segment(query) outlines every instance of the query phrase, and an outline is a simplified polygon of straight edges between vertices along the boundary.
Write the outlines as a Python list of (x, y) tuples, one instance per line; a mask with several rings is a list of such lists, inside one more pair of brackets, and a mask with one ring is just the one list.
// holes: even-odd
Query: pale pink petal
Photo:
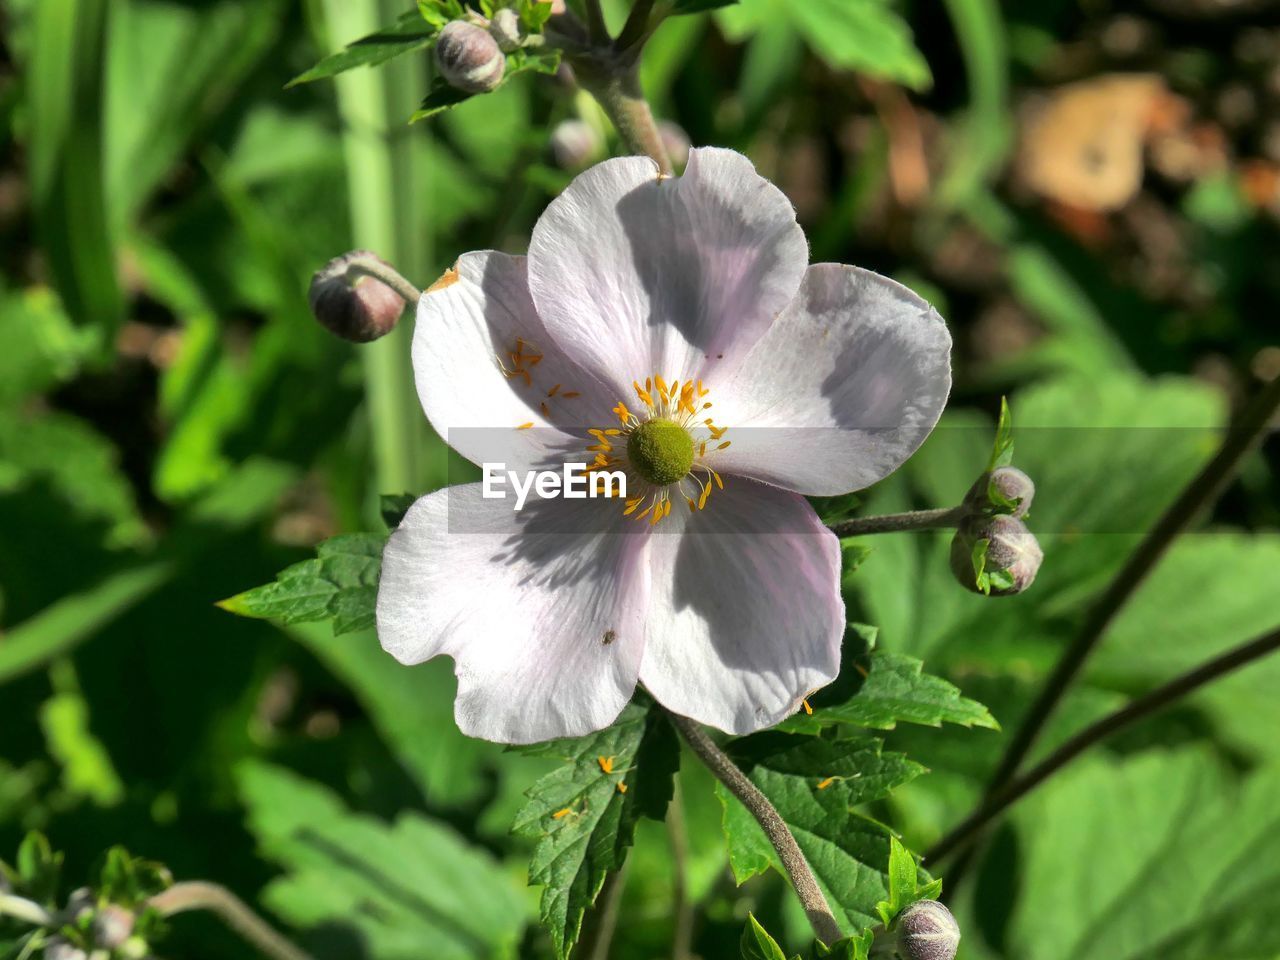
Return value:
[(624, 525), (616, 501), (542, 500), (515, 513), (509, 500), (482, 499), (479, 484), (450, 487), (415, 502), (385, 548), (377, 605), (378, 635), (383, 648), (407, 665), (443, 654), (453, 657), (459, 685), (454, 715), (462, 732), (498, 742), (525, 743), (589, 733), (610, 724), (633, 694), (643, 653), (643, 628), (649, 576), (644, 560), (645, 538)]
[(494, 252), (476, 252), (460, 257), (454, 269), (421, 296), (413, 342), (415, 379), (421, 403), (435, 430), (472, 462), (507, 462), (508, 466), (542, 464), (569, 450), (582, 451), (584, 427), (615, 425), (610, 408), (617, 400), (601, 383), (566, 357), (547, 333), (529, 298), (525, 258)]
[(733, 376), (723, 383), (710, 383), (717, 425), (729, 427), (730, 447), (716, 453), (711, 465), (722, 472), (748, 476), (808, 495), (834, 495), (868, 487), (894, 471), (918, 448), (936, 424), (950, 391), (950, 337), (943, 319), (923, 300), (905, 287), (869, 271), (839, 264), (819, 264), (808, 269), (798, 297), (779, 317)]
[(547, 208), (534, 229), (529, 251), (529, 283), (534, 302), (547, 328), (565, 351), (614, 387), (622, 398), (631, 398), (631, 382), (658, 373), (670, 381), (696, 377), (743, 356), (797, 292), (807, 261), (807, 246), (788, 199), (757, 173), (748, 159), (730, 150), (706, 148), (692, 151), (686, 171), (680, 178), (659, 178), (652, 160), (633, 157), (608, 160), (583, 173)]
[(711, 496), (704, 510), (692, 514), (680, 503), (653, 533), (650, 546), (653, 582), (647, 612), (641, 680), (657, 700), (671, 710), (733, 734), (745, 734), (772, 725), (792, 713), (808, 693), (831, 682), (838, 673), (845, 616), (840, 590), (840, 549), (836, 537), (822, 526), (810, 505), (801, 496), (743, 479), (731, 479)]

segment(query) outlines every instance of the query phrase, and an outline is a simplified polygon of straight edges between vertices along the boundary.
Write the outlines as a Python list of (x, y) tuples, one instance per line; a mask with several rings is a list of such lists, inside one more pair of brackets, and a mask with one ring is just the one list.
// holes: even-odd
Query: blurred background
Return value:
[[(328, 625), (282, 629), (224, 614), (214, 602), (266, 581), (336, 532), (383, 531), (378, 494), (423, 493), (446, 482), (452, 462), (418, 410), (406, 351), (412, 324), (363, 349), (335, 340), (311, 319), (305, 297), (311, 272), (353, 246), (374, 249), (423, 287), (467, 249), (524, 250), (535, 217), (580, 167), (617, 149), (594, 106), (564, 78), (527, 74), (430, 122), (406, 123), (429, 84), (426, 53), (300, 87), (285, 85), (325, 55), (404, 13), (405, 0), (3, 0), (0, 4), (0, 835), (0, 857), (9, 858), (27, 828), (46, 831), (76, 879), (114, 842), (169, 865), (179, 878), (225, 882), (323, 958), (551, 956), (524, 879), (530, 846), (507, 832), (522, 794), (546, 763), (461, 737), (453, 725), (450, 663), (403, 669), (381, 653), (370, 630), (334, 638)], [(933, 0), (744, 0), (734, 8), (667, 21), (646, 52), (643, 82), (657, 112), (693, 142), (741, 149), (792, 198), (816, 260), (859, 263), (908, 284), (939, 307), (956, 337), (956, 388), (946, 421), (918, 458), (866, 498), (871, 511), (954, 504), (983, 466), (1000, 397), (1009, 394), (1017, 427), (1015, 461), (1038, 481), (1033, 523), (1048, 557), (1028, 594), (994, 602), (962, 593), (947, 573), (945, 536), (885, 536), (845, 579), (851, 616), (879, 627), (881, 645), (915, 655), (990, 707), (1007, 730), (1134, 540), (1213, 450), (1216, 427), (1280, 367), (1280, 5), (1270, 0)], [(1041, 960), (1273, 960), (1280, 955), (1280, 665), (1269, 661), (1236, 675), (1092, 753), (1018, 808), (956, 897), (965, 957)], [(1277, 446), (1273, 439), (1226, 494), (1206, 530), (1181, 540), (1124, 615), (1060, 715), (1046, 745), (1142, 691), (1280, 621)], [(805, 922), (773, 876), (734, 889), (719, 832), (720, 806), (703, 771), (687, 762), (681, 776), (697, 954), (733, 958), (747, 908), (801, 946)], [(991, 731), (914, 729), (889, 738), (933, 771), (872, 810), (921, 850), (971, 807), (1005, 736)], [(664, 827), (644, 822), (630, 868), (616, 957), (669, 956), (677, 880)], [(167, 956), (219, 960), (247, 952), (212, 920), (178, 918)]]

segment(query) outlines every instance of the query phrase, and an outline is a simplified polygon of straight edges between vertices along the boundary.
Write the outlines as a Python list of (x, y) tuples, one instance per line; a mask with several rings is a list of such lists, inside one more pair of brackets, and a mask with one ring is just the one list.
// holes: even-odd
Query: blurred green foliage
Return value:
[[(37, 827), (65, 854), (64, 876), (82, 877), (117, 842), (186, 878), (215, 878), (261, 906), (320, 958), (552, 956), (525, 870), (546, 839), (509, 831), (568, 768), (464, 738), (453, 725), (450, 664), (403, 668), (382, 653), (364, 620), (317, 625), (373, 583), (366, 540), (348, 557), (312, 551), (326, 537), (384, 531), (379, 498), (443, 486), (454, 461), (419, 413), (408, 366), (407, 328), (360, 351), (330, 338), (307, 314), (306, 280), (328, 258), (356, 246), (373, 247), (424, 286), (466, 249), (522, 250), (539, 211), (569, 180), (547, 148), (551, 127), (572, 115), (600, 119), (562, 79), (529, 71), (425, 124), (405, 123), (432, 87), (425, 52), (294, 88), (288, 81), (406, 12), (388, 0), (3, 0), (0, 12), (0, 774), (0, 852)], [(878, 658), (909, 678), (918, 659), (959, 688), (876, 722), (815, 703), (815, 725), (956, 721), (977, 727), (896, 727), (879, 740), (804, 741), (849, 778), (822, 789), (788, 776), (788, 736), (739, 743), (752, 778), (790, 811), (842, 907), (862, 916), (882, 897), (891, 826), (921, 850), (974, 804), (1004, 741), (977, 700), (1009, 731), (1091, 599), (1211, 450), (1232, 403), (1278, 371), (1280, 23), (1271, 4), (913, 2), (744, 0), (663, 24), (646, 52), (642, 79), (659, 115), (680, 122), (694, 142), (742, 149), (792, 197), (816, 259), (859, 263), (899, 278), (938, 305), (956, 334), (956, 391), (943, 425), (909, 466), (864, 498), (871, 512), (956, 503), (987, 462), (1002, 393), (1016, 411), (1016, 461), (1038, 484), (1032, 521), (1048, 558), (1028, 594), (991, 602), (952, 583), (944, 534), (877, 536), (845, 582), (852, 617), (879, 628)], [(1273, 960), (1280, 955), (1280, 805), (1276, 804), (1280, 662), (1239, 672), (1091, 754), (1017, 809), (954, 904), (972, 960)], [(1274, 441), (1229, 491), (1204, 529), (1178, 543), (1127, 610), (1054, 723), (1049, 742), (1209, 656), (1275, 625), (1280, 513)], [(749, 909), (759, 956), (812, 941), (753, 825), (693, 762), (677, 774), (688, 842), (678, 884), (663, 825), (625, 815), (636, 834), (615, 957), (656, 957), (670, 950), (677, 887), (695, 904), (694, 951), (707, 959), (738, 956)], [(1146, 179), (1118, 211), (1083, 210), (1030, 191), (1017, 173), (1023, 104), (1066, 82), (1136, 71), (1162, 78), (1168, 124), (1141, 137)], [(214, 606), (285, 571), (330, 583), (287, 628), (231, 617)], [(166, 956), (214, 960), (246, 954), (212, 919), (175, 921)], [(614, 859), (581, 867), (590, 887)], [(615, 29), (627, 5), (605, 4)]]

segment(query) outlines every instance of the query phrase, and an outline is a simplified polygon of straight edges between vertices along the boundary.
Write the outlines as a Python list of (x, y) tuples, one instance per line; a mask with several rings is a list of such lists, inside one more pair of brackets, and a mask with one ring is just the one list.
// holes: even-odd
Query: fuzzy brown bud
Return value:
[[(1017, 594), (1027, 589), (1033, 582), (1043, 560), (1043, 552), (1038, 542), (1022, 520), (1006, 514), (987, 517), (974, 517), (963, 522), (952, 540), (950, 559), (951, 568), (958, 581), (971, 591), (998, 596)], [(983, 540), (987, 541), (983, 570), (990, 589), (984, 590), (978, 579), (974, 564), (974, 548)]]
[(550, 146), (556, 165), (567, 171), (576, 171), (584, 168), (600, 157), (603, 150), (603, 140), (594, 127), (581, 119), (568, 119), (557, 124), (550, 137)]
[(373, 341), (389, 333), (398, 322), (405, 308), (404, 300), (395, 290), (378, 280), (352, 268), (353, 261), (368, 260), (384, 263), (375, 255), (366, 251), (354, 251), (332, 260), (313, 276), (309, 293), (310, 308), (319, 322), (334, 334), (349, 341), (361, 343)]
[(961, 937), (959, 926), (951, 912), (940, 902), (932, 900), (921, 900), (907, 906), (898, 917), (895, 925), (898, 939), (897, 953), (903, 960), (954, 960)]
[(482, 27), (464, 20), (455, 20), (445, 25), (438, 35), (435, 46), (435, 60), (440, 73), (449, 84), (458, 89), (470, 93), (484, 93), (492, 91), (501, 83), (505, 70), (505, 57), (494, 37)]

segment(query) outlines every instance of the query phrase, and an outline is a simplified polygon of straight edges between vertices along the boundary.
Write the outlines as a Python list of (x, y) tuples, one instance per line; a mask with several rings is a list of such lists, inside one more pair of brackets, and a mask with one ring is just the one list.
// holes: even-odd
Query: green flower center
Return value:
[(694, 444), (692, 436), (683, 426), (669, 419), (657, 418), (648, 421), (635, 428), (630, 434), (627, 441), (627, 452), (631, 464), (644, 480), (656, 486), (665, 486), (676, 482), (690, 473), (694, 457)]

